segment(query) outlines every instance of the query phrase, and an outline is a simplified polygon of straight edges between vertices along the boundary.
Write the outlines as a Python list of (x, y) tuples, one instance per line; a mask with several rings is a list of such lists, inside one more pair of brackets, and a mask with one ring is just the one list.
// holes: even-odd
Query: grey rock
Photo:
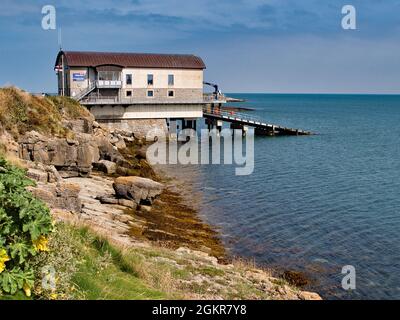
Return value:
[(161, 194), (163, 189), (163, 185), (157, 182), (150, 179), (134, 176), (130, 176), (126, 177), (119, 177), (115, 179), (113, 185), (117, 198), (121, 198), (125, 199), (132, 200), (137, 204), (150, 204), (153, 202), (154, 198)]
[(27, 176), (28, 177), (38, 182), (42, 182), (44, 183), (48, 182), (48, 173), (45, 171), (44, 171), (37, 169), (29, 168), (26, 174)]
[(115, 144), (115, 147), (118, 149), (122, 149), (126, 148), (126, 144), (124, 140), (125, 139), (120, 138), (122, 139), (118, 140)]
[(124, 199), (118, 199), (118, 203), (119, 205), (127, 207), (132, 209), (136, 209), (137, 208), (137, 204), (132, 200)]
[(74, 212), (80, 214), (82, 207), (81, 201), (79, 197), (80, 189), (79, 185), (68, 183), (61, 182), (56, 184), (40, 184), (36, 187), (29, 187), (28, 190), (36, 197), (40, 199), (46, 203), (50, 208), (56, 208)]
[[(39, 162), (46, 165), (51, 165), (61, 172), (61, 177), (68, 177), (87, 176), (92, 171), (92, 163), (100, 161), (100, 146), (108, 150), (113, 149), (111, 144), (105, 139), (99, 139), (89, 134), (83, 133), (77, 133), (74, 139), (62, 138), (46, 137), (32, 130), (19, 139), (19, 156), (23, 159), (29, 161)], [(117, 159), (121, 156), (118, 151), (113, 151), (113, 157)], [(51, 180), (57, 179), (54, 176)]]
[(46, 170), (48, 174), (48, 182), (52, 183), (54, 182), (58, 182), (62, 180), (62, 178), (57, 169), (52, 165), (46, 167)]
[(116, 173), (117, 167), (116, 163), (106, 160), (101, 160), (98, 162), (93, 163), (94, 168), (95, 168), (99, 171), (101, 171), (108, 174), (112, 174)]
[(89, 134), (93, 133), (94, 123), (94, 119), (92, 118), (83, 118), (81, 119), (69, 120), (65, 120), (63, 121), (63, 125), (72, 131), (76, 133), (85, 133)]
[(147, 149), (146, 147), (141, 147), (140, 149), (136, 150), (136, 152), (135, 157), (140, 160), (141, 159), (146, 159), (147, 157), (147, 153), (146, 155)]
[(119, 202), (119, 200), (118, 199), (106, 196), (97, 196), (95, 199), (100, 201), (101, 204), (118, 204)]
[(153, 207), (145, 205), (141, 205), (140, 208), (140, 210), (145, 212), (149, 212), (153, 209), (151, 208)]

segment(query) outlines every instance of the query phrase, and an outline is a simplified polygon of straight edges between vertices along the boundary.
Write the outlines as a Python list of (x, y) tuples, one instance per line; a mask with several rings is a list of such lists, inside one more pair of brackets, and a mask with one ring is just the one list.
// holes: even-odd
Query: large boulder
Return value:
[(132, 200), (137, 204), (151, 204), (156, 197), (161, 194), (163, 189), (163, 185), (157, 182), (150, 179), (134, 176), (130, 176), (126, 177), (119, 177), (115, 179), (113, 185), (117, 198), (122, 198)]
[(117, 167), (116, 163), (106, 160), (100, 160), (100, 161), (93, 163), (94, 168), (98, 170), (107, 174), (112, 174), (116, 173), (117, 169)]
[(59, 173), (54, 166), (50, 165), (45, 165), (41, 163), (37, 162), (25, 161), (24, 163), (28, 168), (27, 173), (26, 173), (28, 177), (38, 182), (47, 183), (47, 182), (52, 183), (62, 181), (62, 178)]
[(20, 147), (20, 156), (22, 159), (54, 166), (60, 173), (62, 177), (66, 177), (87, 176), (92, 171), (92, 162), (98, 162), (100, 158), (100, 154), (98, 141), (89, 134), (81, 133), (77, 133), (75, 139), (48, 137), (44, 136), (34, 131), (26, 133), (19, 141)]
[(48, 173), (39, 169), (29, 168), (26, 174), (28, 178), (30, 178), (38, 182), (48, 183)]
[(46, 203), (50, 208), (54, 208), (61, 209), (77, 213), (81, 213), (82, 206), (81, 201), (79, 197), (80, 189), (79, 185), (71, 183), (59, 182), (60, 183), (46, 184), (40, 183), (35, 187), (28, 187), (28, 190), (36, 197), (40, 199)]
[[(36, 153), (34, 156), (34, 161), (38, 161), (44, 163), (54, 165), (55, 167), (62, 168), (76, 166), (78, 141), (68, 141), (65, 139), (54, 139), (47, 142), (47, 152), (48, 156), (47, 157), (48, 161), (44, 161), (37, 158)], [(33, 146), (36, 147), (37, 145)]]

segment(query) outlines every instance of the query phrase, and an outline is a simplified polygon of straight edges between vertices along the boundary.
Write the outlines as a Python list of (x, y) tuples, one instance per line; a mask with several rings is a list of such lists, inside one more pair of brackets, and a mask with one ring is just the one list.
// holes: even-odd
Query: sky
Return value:
[[(58, 30), (42, 30), (42, 6), (53, 5), (56, 9), (56, 27), (61, 30), (63, 50), (171, 53), (189, 53), (199, 55), (206, 62), (205, 80), (219, 84), (223, 92), (305, 93), (400, 93), (400, 0), (188, 0), (64, 0), (54, 1), (0, 0), (0, 86), (14, 85), (32, 92), (56, 92), (56, 76), (53, 68), (58, 49)], [(342, 25), (342, 9), (343, 5), (353, 5), (356, 10), (356, 30), (343, 30)]]

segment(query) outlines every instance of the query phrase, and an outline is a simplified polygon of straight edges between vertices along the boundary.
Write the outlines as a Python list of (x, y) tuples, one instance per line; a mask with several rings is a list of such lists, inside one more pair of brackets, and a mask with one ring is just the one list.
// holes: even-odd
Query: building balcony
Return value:
[(97, 80), (96, 83), (96, 87), (98, 88), (105, 89), (109, 88), (110, 89), (117, 89), (122, 88), (122, 81), (120, 80)]
[(139, 105), (137, 104), (143, 105), (166, 104), (166, 105), (183, 104), (196, 104), (203, 105), (205, 102), (201, 99), (186, 99), (156, 98), (145, 98), (141, 99), (133, 98), (121, 98), (117, 96), (88, 96), (81, 99), (80, 103), (84, 105)]

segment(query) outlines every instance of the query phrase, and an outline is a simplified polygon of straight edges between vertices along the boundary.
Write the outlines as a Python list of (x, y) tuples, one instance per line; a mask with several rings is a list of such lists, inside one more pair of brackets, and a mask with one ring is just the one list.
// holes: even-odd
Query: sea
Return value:
[(239, 94), (231, 93), (227, 96), (244, 99), (242, 103), (229, 103), (230, 106), (252, 108), (247, 113), (268, 123), (311, 131), (315, 135), (307, 136), (254, 137), (254, 172), (246, 176), (236, 176), (234, 165), (189, 165), (169, 166), (176, 175), (187, 183), (199, 197), (198, 210), (201, 217), (217, 229), (230, 254), (252, 260), (259, 264), (276, 270), (301, 272), (310, 280), (305, 289), (317, 292), (325, 299), (400, 299), (400, 95), (280, 94)]

